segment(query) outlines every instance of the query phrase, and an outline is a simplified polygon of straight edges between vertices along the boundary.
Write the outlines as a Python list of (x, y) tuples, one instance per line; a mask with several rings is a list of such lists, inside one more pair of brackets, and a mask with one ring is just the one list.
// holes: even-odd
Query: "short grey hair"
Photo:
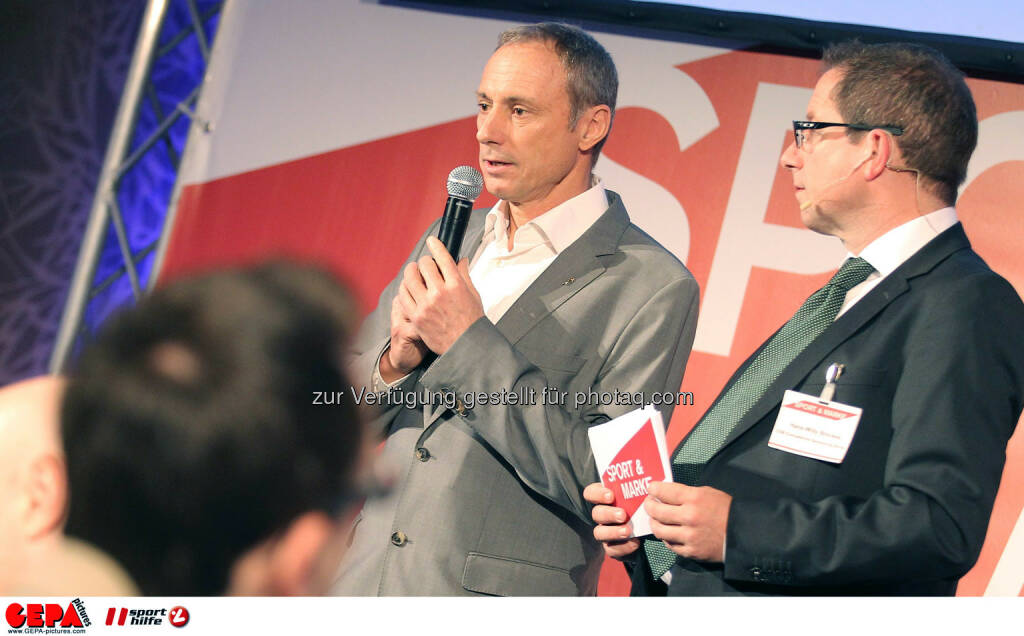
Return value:
[[(545, 22), (511, 28), (501, 33), (498, 40), (498, 49), (506, 45), (533, 42), (539, 42), (551, 44), (565, 68), (570, 106), (569, 129), (575, 128), (583, 111), (597, 105), (607, 105), (614, 120), (618, 83), (617, 72), (613, 60), (605, 48), (590, 35), (578, 27), (562, 23)], [(593, 147), (595, 163), (608, 134)]]

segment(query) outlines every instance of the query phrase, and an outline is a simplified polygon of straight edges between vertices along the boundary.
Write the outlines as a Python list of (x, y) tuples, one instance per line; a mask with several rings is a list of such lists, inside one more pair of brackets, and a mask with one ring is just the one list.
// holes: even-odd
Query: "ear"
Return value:
[(899, 163), (898, 157), (899, 151), (890, 133), (875, 128), (867, 133), (865, 141), (866, 155), (863, 170), (864, 179), (870, 182), (886, 172), (886, 168), (890, 161), (895, 161)]
[(577, 129), (579, 133), (579, 148), (581, 152), (587, 152), (599, 142), (606, 137), (610, 129), (611, 121), (611, 111), (607, 105), (597, 105), (587, 109), (581, 114), (577, 124)]
[(35, 540), (60, 530), (66, 514), (68, 499), (68, 491), (65, 465), (61, 458), (50, 453), (37, 458), (29, 465), (23, 492), (24, 504), (21, 510), (23, 526), (27, 540)]
[[(321, 594), (327, 590), (321, 588), (324, 583), (319, 575), (323, 568), (321, 562), (327, 552), (326, 548), (334, 541), (338, 540), (341, 533), (335, 522), (323, 511), (310, 511), (295, 519), (279, 539), (270, 546), (269, 565), (271, 576), (270, 586), (274, 595), (310, 595)], [(332, 575), (337, 563), (332, 563)]]

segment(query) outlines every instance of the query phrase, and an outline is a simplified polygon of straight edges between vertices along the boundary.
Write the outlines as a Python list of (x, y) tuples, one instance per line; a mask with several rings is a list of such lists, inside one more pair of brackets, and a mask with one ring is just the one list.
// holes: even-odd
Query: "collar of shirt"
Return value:
[(501, 201), (488, 213), (483, 240), (471, 263), (470, 276), (479, 293), (487, 317), (495, 324), (521, 295), (547, 268), (558, 256), (560, 252), (577, 240), (609, 207), (603, 184), (594, 178), (591, 188), (525, 224), (515, 232), (512, 251), (508, 249), (508, 205)]
[[(940, 233), (953, 226), (958, 221), (954, 207), (946, 207), (911, 220), (887, 232), (864, 248), (859, 255), (876, 269), (863, 282), (850, 289), (845, 296), (844, 303), (837, 315), (837, 319), (841, 316), (890, 274)], [(848, 253), (847, 258), (854, 257), (853, 253)]]
[[(871, 264), (879, 274), (879, 278), (883, 278), (891, 273), (939, 234), (952, 226), (958, 221), (954, 207), (946, 207), (911, 220), (889, 231), (872, 242), (862, 250), (859, 256)], [(855, 256), (848, 253), (848, 257)]]
[(514, 237), (512, 250), (507, 249), (509, 220), (508, 203), (500, 200), (487, 214), (481, 247), (476, 254), (477, 259), (488, 244), (494, 242), (498, 254), (505, 256), (516, 255), (540, 245), (547, 245), (552, 254), (558, 254), (578, 239), (607, 209), (609, 205), (603, 182), (595, 176), (592, 180), (592, 187), (535, 218), (518, 228)]

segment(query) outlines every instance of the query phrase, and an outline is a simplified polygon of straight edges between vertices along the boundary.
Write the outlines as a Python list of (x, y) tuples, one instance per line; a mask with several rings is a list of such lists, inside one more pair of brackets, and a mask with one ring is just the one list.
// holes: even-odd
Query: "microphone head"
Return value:
[(476, 169), (470, 166), (459, 166), (452, 170), (448, 176), (446, 185), (449, 196), (460, 198), (470, 201), (474, 201), (480, 194), (483, 188), (483, 181), (481, 173)]

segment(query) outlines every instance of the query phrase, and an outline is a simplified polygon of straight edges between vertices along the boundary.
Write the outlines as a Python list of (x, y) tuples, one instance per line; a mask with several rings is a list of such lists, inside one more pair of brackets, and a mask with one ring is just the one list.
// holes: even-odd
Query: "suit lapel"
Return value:
[(499, 320), (495, 327), (514, 345), (538, 323), (574, 295), (603, 274), (606, 268), (602, 261), (604, 256), (615, 253), (622, 234), (630, 221), (618, 195), (608, 190), (609, 207), (580, 238), (566, 248), (522, 294), (511, 306)]
[[(630, 222), (620, 197), (612, 191), (606, 191), (609, 201), (609, 208), (579, 238), (559, 254), (555, 259), (506, 311), (495, 326), (513, 346), (543, 319), (581, 290), (604, 273), (603, 258), (616, 252), (621, 237)], [(461, 250), (461, 257), (472, 258), (482, 241), (485, 224), (481, 221), (478, 226), (467, 228), (467, 237)], [(447, 410), (440, 407), (425, 411), (425, 427), (431, 424)]]
[[(970, 246), (961, 224), (957, 223), (934, 239), (894, 271), (831, 325), (790, 363), (730, 433), (715, 455), (756, 424), (781, 403), (784, 391), (797, 386), (829, 354), (885, 309), (894, 300), (909, 290), (909, 280), (926, 273), (954, 252)], [(720, 394), (719, 399), (735, 381), (763, 346), (743, 363)]]

